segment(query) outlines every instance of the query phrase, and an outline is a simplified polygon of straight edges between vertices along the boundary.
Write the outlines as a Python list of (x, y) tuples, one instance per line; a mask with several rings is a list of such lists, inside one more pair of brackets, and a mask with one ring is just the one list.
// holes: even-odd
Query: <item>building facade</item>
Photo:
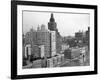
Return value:
[(54, 31), (55, 31), (55, 43), (54, 43), (56, 46), (56, 54), (59, 54), (61, 50), (62, 37), (61, 36), (59, 32), (58, 31), (57, 27), (57, 23), (56, 23), (52, 12), (50, 19), (48, 23), (48, 28), (51, 32)]
[[(45, 29), (45, 25), (42, 24), (40, 27), (38, 26), (37, 30), (30, 29), (30, 31), (25, 34), (24, 45), (30, 44), (31, 46), (31, 53), (33, 57), (33, 58), (37, 58), (41, 57), (41, 50), (43, 55), (44, 54), (45, 58), (46, 57), (50, 57), (51, 56), (50, 53), (50, 32), (49, 31)], [(42, 48), (43, 49), (44, 49), (44, 53), (43, 52)], [(43, 44), (44, 48), (43, 47), (41, 47)]]
[(50, 32), (49, 31), (45, 29), (45, 25), (41, 25), (41, 29), (40, 27), (38, 31), (37, 29), (37, 45), (40, 45), (38, 46), (43, 45), (44, 45), (45, 55), (45, 57), (50, 57)]

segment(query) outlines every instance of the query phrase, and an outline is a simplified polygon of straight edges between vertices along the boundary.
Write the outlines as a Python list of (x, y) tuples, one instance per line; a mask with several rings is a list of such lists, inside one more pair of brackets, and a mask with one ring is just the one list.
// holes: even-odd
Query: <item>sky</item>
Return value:
[[(85, 31), (87, 30), (90, 25), (90, 15), (88, 14), (71, 13), (63, 13), (55, 12), (53, 13), (55, 21), (57, 24), (57, 28), (61, 35), (64, 36), (74, 36), (75, 32), (78, 32), (79, 30), (84, 32)], [(51, 15), (52, 12), (41, 12), (27, 11), (23, 11), (23, 32), (24, 34), (30, 30), (32, 28), (36, 30), (39, 25), (40, 27), (43, 23), (45, 25), (48, 30), (48, 23), (50, 19)]]

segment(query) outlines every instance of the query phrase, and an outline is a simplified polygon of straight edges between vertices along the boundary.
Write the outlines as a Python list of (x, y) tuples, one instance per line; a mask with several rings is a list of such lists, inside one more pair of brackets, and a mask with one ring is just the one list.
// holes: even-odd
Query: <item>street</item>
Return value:
[(60, 66), (60, 67), (64, 67), (67, 66), (65, 67), (70, 66), (80, 66), (80, 64), (79, 60), (72, 60), (74, 61), (70, 61)]

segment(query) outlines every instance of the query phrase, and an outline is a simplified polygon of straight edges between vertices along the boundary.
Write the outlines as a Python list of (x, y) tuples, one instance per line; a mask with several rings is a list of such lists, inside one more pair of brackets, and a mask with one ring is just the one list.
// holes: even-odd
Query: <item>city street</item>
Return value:
[(71, 66), (80, 66), (80, 64), (79, 60), (72, 60), (74, 61), (69, 61), (68, 63), (68, 61), (64, 64), (59, 67)]
[(78, 58), (70, 61), (64, 61), (66, 62), (62, 64), (64, 65), (59, 66), (61, 67), (74, 66), (89, 66), (89, 59), (88, 59), (85, 61), (81, 63), (80, 64), (80, 60)]

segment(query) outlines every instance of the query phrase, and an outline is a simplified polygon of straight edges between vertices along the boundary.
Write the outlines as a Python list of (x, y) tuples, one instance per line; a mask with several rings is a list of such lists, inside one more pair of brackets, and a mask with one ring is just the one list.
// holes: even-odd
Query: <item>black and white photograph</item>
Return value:
[(77, 13), (67, 13), (61, 12), (63, 13), (57, 12), (45, 12), (27, 11), (23, 11), (23, 32), (22, 36), (23, 42), (23, 69), (36, 68), (45, 68), (62, 67), (85, 66), (89, 66), (90, 64), (90, 57), (89, 44), (90, 26), (90, 16), (87, 12), (87, 14)]
[(97, 6), (89, 5), (68, 4), (54, 3), (33, 2), (30, 2), (19, 1), (15, 2), (12, 2), (12, 16), (13, 14), (12, 21), (12, 56), (11, 58), (12, 64), (11, 66), (12, 78), (31, 78), (48, 77), (65, 76), (78, 75), (97, 74), (97, 51), (96, 49), (97, 45), (96, 41), (97, 35), (96, 36), (97, 24)]

